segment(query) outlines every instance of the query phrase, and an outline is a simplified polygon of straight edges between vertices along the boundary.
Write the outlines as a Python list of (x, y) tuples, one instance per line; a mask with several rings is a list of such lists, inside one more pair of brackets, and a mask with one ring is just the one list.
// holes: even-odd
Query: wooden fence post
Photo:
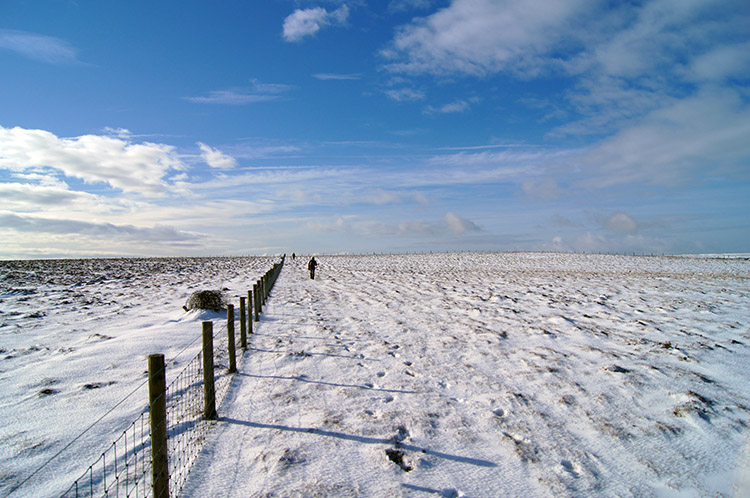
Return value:
[(252, 317), (253, 312), (252, 307), (252, 303), (253, 295), (252, 291), (248, 290), (247, 295), (248, 293), (247, 300), (248, 309), (247, 322), (247, 326), (248, 334), (253, 334)]
[(258, 322), (261, 311), (260, 294), (260, 283), (256, 283), (254, 286), (254, 302), (255, 316), (254, 321)]
[(167, 498), (169, 494), (169, 479), (167, 437), (166, 401), (166, 386), (165, 363), (164, 354), (153, 354), (148, 356), (148, 364), (150, 419), (152, 462), (153, 498)]
[(234, 316), (234, 306), (231, 304), (227, 304), (227, 328), (228, 344), (229, 364), (228, 373), (234, 373), (237, 371), (236, 364), (236, 350), (235, 339)]
[(204, 321), (202, 325), (203, 353), (204, 385), (204, 419), (213, 420), (217, 418), (215, 403), (214, 365), (213, 360), (213, 325), (211, 321)]
[(245, 304), (245, 298), (240, 296), (240, 345), (243, 350), (247, 348), (247, 334), (245, 318), (246, 305)]
[(267, 274), (265, 274), (261, 277), (262, 297), (262, 304), (264, 305), (266, 304), (267, 294)]

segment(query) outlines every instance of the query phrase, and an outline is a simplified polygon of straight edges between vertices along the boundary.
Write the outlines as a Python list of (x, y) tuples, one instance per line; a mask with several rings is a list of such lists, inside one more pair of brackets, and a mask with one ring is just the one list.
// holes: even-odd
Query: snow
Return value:
[[(180, 496), (465, 496), (746, 496), (749, 492), (750, 440), (747, 429), (750, 412), (750, 262), (746, 256), (655, 257), (529, 253), (464, 253), (411, 255), (319, 256), (315, 281), (308, 278), (305, 258), (287, 260), (228, 392)], [(201, 320), (225, 321), (225, 314), (181, 310), (186, 298), (194, 290), (223, 288), (236, 302), (276, 260), (272, 258), (209, 258), (164, 260), (84, 260), (69, 262), (0, 262), (0, 496), (9, 491), (128, 394), (133, 395), (11, 496), (40, 496), (63, 492), (147, 403), (144, 372), (148, 353), (166, 353), (169, 379), (198, 351)]]

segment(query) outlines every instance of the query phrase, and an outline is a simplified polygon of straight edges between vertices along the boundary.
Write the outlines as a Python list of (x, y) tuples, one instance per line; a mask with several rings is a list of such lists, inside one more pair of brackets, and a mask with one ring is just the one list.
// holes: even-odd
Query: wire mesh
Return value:
[(78, 498), (99, 496), (148, 497), (151, 493), (151, 472), (150, 431), (148, 417), (148, 411), (140, 414), (79, 478), (60, 496), (64, 498)]
[(182, 371), (167, 388), (166, 392), (167, 400), (167, 429), (169, 456), (170, 496), (177, 496), (187, 477), (190, 467), (201, 449), (209, 426), (202, 420), (203, 400), (203, 378), (202, 351), (189, 361)]
[[(202, 350), (188, 363), (184, 369), (167, 388), (167, 414), (169, 457), (170, 496), (178, 496), (188, 476), (190, 470), (206, 441), (212, 421), (204, 419), (204, 378)], [(214, 330), (213, 337), (215, 404), (219, 406), (228, 393), (233, 375), (228, 373), (229, 363), (229, 355), (227, 326), (225, 324)]]

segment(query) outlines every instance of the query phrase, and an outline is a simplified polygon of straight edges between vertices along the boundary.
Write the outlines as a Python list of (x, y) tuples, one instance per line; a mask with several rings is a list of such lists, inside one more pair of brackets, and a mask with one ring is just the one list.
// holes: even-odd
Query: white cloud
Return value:
[(634, 6), (630, 5), (611, 10), (604, 19), (587, 25), (589, 33), (583, 38), (585, 45), (581, 52), (567, 61), (572, 72), (577, 72), (592, 69), (609, 76), (631, 78), (654, 75), (662, 78), (676, 75), (682, 70), (684, 64), (730, 42), (734, 35), (746, 40), (746, 28), (749, 12), (741, 7), (742, 2), (737, 0), (653, 0)]
[(372, 238), (393, 237), (442, 237), (448, 235), (461, 235), (468, 232), (481, 230), (476, 224), (449, 211), (440, 222), (434, 222), (418, 220), (409, 220), (393, 222), (386, 222), (371, 220), (362, 220), (355, 216), (339, 216), (330, 221), (312, 221), (307, 223), (307, 228), (312, 231), (321, 233), (340, 232), (352, 236)]
[(0, 168), (16, 172), (33, 171), (40, 168), (50, 168), (61, 171), (68, 176), (78, 178), (90, 183), (102, 182), (122, 191), (156, 195), (163, 194), (169, 187), (164, 177), (171, 171), (187, 169), (172, 146), (152, 143), (132, 143), (122, 139), (106, 136), (88, 135), (72, 138), (60, 138), (45, 130), (31, 130), (18, 127), (6, 128), (0, 126)]
[(426, 195), (421, 192), (415, 192), (413, 197), (416, 202), (424, 206), (430, 205), (430, 201)]
[(562, 194), (562, 190), (555, 179), (550, 177), (546, 177), (539, 179), (534, 179), (526, 180), (521, 183), (522, 189), (527, 196), (534, 199), (551, 200), (559, 198)]
[(201, 151), (201, 156), (210, 167), (218, 169), (232, 169), (237, 165), (237, 161), (232, 157), (225, 154), (220, 151), (209, 146), (201, 142), (197, 143)]
[(399, 194), (394, 192), (382, 189), (378, 189), (371, 194), (361, 197), (361, 201), (377, 205), (382, 205), (398, 203), (404, 202), (402, 198)]
[(388, 10), (391, 12), (402, 12), (410, 10), (421, 9), (426, 9), (432, 6), (433, 0), (391, 0), (388, 6)]
[(637, 235), (629, 235), (617, 234), (610, 236), (585, 232), (568, 239), (562, 236), (554, 237), (551, 244), (543, 248), (549, 250), (567, 251), (571, 250), (592, 253), (656, 253), (670, 250), (669, 245), (665, 240)]
[(645, 87), (635, 82), (600, 74), (593, 74), (588, 77), (580, 79), (575, 89), (567, 92), (566, 100), (581, 117), (568, 122), (554, 129), (549, 135), (555, 136), (564, 135), (580, 135), (609, 133), (652, 110), (665, 105), (674, 100), (664, 90), (653, 86)]
[(100, 238), (118, 238), (133, 240), (140, 242), (169, 242), (194, 240), (199, 237), (195, 234), (181, 231), (169, 226), (139, 227), (131, 225), (117, 225), (110, 223), (100, 223), (52, 218), (45, 218), (34, 216), (23, 216), (10, 213), (0, 213), (0, 226), (20, 232), (25, 232), (55, 234), (74, 234), (78, 236)]
[[(740, 89), (750, 73), (750, 46), (747, 41), (747, 26), (750, 22), (750, 13), (742, 0), (650, 0), (642, 2), (610, 3), (584, 0), (453, 0), (449, 5), (424, 18), (416, 18), (398, 29), (392, 41), (381, 53), (387, 59), (385, 67), (393, 73), (450, 76), (458, 74), (484, 76), (502, 72), (523, 78), (563, 74), (574, 77), (571, 87), (563, 90), (564, 106), (555, 109), (556, 115), (573, 119), (553, 130), (554, 135), (583, 134), (605, 134), (632, 125), (632, 121), (690, 95), (697, 83), (702, 92), (712, 83)], [(465, 110), (459, 105), (445, 108), (427, 107), (427, 113)]]
[(556, 159), (557, 157), (568, 153), (535, 148), (527, 149), (520, 149), (513, 148), (492, 152), (488, 151), (480, 152), (461, 152), (453, 154), (436, 155), (429, 159), (430, 164), (441, 164), (453, 166), (460, 166), (476, 168), (481, 166), (488, 167), (506, 166), (511, 171), (521, 165), (528, 166), (522, 169), (530, 173), (538, 170), (537, 166)]
[(583, 0), (454, 0), (451, 5), (425, 18), (414, 19), (413, 23), (399, 28), (390, 48), (384, 51), (384, 55), (395, 59), (387, 68), (396, 72), (447, 74), (456, 72), (481, 75), (509, 68), (522, 73), (535, 74), (542, 63), (539, 59), (572, 33), (573, 21), (586, 15), (587, 2)]
[(0, 49), (7, 49), (18, 53), (26, 57), (46, 63), (57, 64), (74, 64), (79, 63), (76, 50), (66, 41), (58, 38), (27, 32), (14, 30), (0, 29)]
[(254, 103), (271, 101), (279, 99), (278, 95), (259, 94), (251, 92), (250, 90), (238, 89), (229, 89), (227, 90), (211, 90), (207, 96), (193, 97), (187, 97), (186, 99), (195, 103), (213, 104), (244, 105)]
[(449, 212), (444, 215), (444, 220), (447, 224), (450, 231), (455, 234), (459, 235), (473, 231), (479, 231), (480, 229), (476, 224), (469, 220), (461, 217), (452, 212)]
[(425, 98), (425, 94), (423, 92), (409, 88), (404, 88), (395, 90), (389, 90), (385, 92), (387, 96), (393, 100), (398, 102), (413, 101), (423, 100)]
[(11, 182), (7, 183), (0, 183), (0, 210), (7, 210), (16, 212), (29, 211), (36, 211), (42, 208), (53, 208), (57, 209), (74, 204), (78, 201), (95, 199), (93, 195), (82, 192), (70, 191), (65, 184), (49, 185), (35, 185), (26, 183)]
[(747, 159), (750, 154), (750, 107), (736, 91), (714, 89), (703, 91), (692, 97), (673, 102), (649, 113), (642, 119), (634, 121), (613, 135), (601, 141), (579, 158), (589, 177), (579, 182), (583, 186), (601, 188), (624, 184), (641, 183), (654, 185), (673, 186), (689, 182), (703, 182), (704, 178), (719, 175), (737, 178), (747, 174)]
[(750, 74), (750, 43), (739, 43), (714, 48), (707, 52), (697, 56), (692, 61), (689, 69), (687, 72), (687, 77), (700, 81), (709, 81), (713, 82), (725, 80), (731, 78), (747, 78)]
[(580, 48), (568, 50), (568, 55), (558, 59), (560, 66), (579, 79), (575, 88), (567, 94), (569, 104), (585, 118), (560, 127), (557, 131), (564, 133), (606, 133), (628, 124), (628, 120), (639, 117), (687, 95), (691, 86), (698, 82), (700, 91), (705, 90), (707, 84), (721, 83), (731, 85), (731, 78), (744, 78), (750, 74), (750, 47), (747, 43), (746, 27), (750, 21), (750, 11), (742, 8), (739, 0), (652, 0), (638, 5), (624, 5), (609, 12), (601, 19), (580, 25), (577, 38)]
[(602, 225), (606, 228), (616, 233), (628, 235), (635, 234), (638, 230), (638, 222), (629, 215), (623, 212), (617, 212), (602, 220)]
[(470, 109), (470, 105), (467, 101), (459, 99), (453, 102), (446, 104), (441, 107), (437, 107), (429, 106), (423, 111), (427, 114), (439, 114), (461, 113), (466, 111)]
[(273, 144), (241, 144), (225, 148), (235, 158), (255, 159), (262, 158), (275, 157), (280, 155), (285, 156), (295, 155), (304, 149), (295, 145)]
[(361, 74), (344, 74), (322, 73), (312, 75), (317, 79), (322, 80), (357, 80), (361, 79)]
[(736, 71), (744, 71), (742, 61), (746, 59), (746, 27), (750, 17), (741, 0), (660, 0), (612, 5), (591, 0), (453, 0), (450, 5), (424, 18), (417, 18), (398, 30), (390, 46), (382, 52), (393, 61), (386, 67), (396, 72), (442, 74), (461, 73), (481, 75), (504, 71), (526, 76), (534, 76), (542, 71), (557, 68), (579, 75), (588, 72), (619, 78), (633, 78), (645, 75), (673, 76), (689, 67), (694, 58), (700, 60), (694, 67), (696, 74), (712, 77)]
[(332, 25), (341, 25), (345, 23), (349, 14), (348, 6), (344, 5), (339, 8), (330, 12), (323, 8), (319, 7), (308, 9), (298, 9), (285, 18), (283, 25), (283, 36), (286, 41), (291, 42), (297, 42), (308, 36), (316, 34), (321, 28)]
[(576, 237), (571, 245), (574, 250), (579, 251), (602, 253), (606, 252), (612, 249), (613, 245), (607, 238), (601, 235), (600, 235), (587, 232)]
[(336, 232), (345, 233), (351, 236), (372, 238), (393, 237), (428, 236), (439, 235), (442, 231), (437, 224), (420, 221), (408, 221), (393, 223), (389, 223), (377, 221), (373, 221), (350, 219), (339, 217), (335, 220), (330, 222), (308, 222), (307, 226), (309, 230), (321, 233), (327, 233)]
[(130, 130), (123, 128), (119, 128), (105, 127), (103, 130), (105, 134), (118, 137), (119, 138), (127, 140), (132, 138), (134, 136)]
[(571, 228), (572, 227), (578, 227), (582, 225), (558, 213), (556, 213), (553, 218), (553, 222), (558, 226)]

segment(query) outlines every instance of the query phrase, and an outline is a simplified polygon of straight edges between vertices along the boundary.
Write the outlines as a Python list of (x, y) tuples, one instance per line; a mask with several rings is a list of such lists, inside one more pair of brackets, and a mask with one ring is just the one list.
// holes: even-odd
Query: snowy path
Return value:
[(182, 496), (389, 496), (693, 496), (719, 493), (729, 497), (737, 489), (750, 406), (747, 373), (750, 369), (747, 263), (565, 255), (437, 255), (433, 256), (322, 258), (318, 280), (309, 281), (299, 260), (286, 264), (208, 441), (183, 490)]
[[(370, 327), (364, 317), (346, 316), (352, 305), (332, 282), (310, 281), (300, 269), (292, 269), (290, 261), (278, 281), (228, 399), (214, 433), (182, 493), (186, 496), (395, 496), (414, 490), (457, 496), (456, 485), (466, 481), (466, 487), (494, 491), (514, 489), (523, 494), (535, 489), (522, 482), (491, 485), (496, 476), (509, 470), (495, 450), (477, 452), (478, 445), (472, 439), (438, 437), (440, 425), (457, 423), (469, 433), (473, 417), (463, 421), (455, 412), (448, 420), (442, 420), (442, 406), (462, 403), (446, 394), (439, 394), (430, 379), (417, 372), (424, 368), (415, 361), (428, 361), (423, 352), (426, 341), (410, 345)], [(389, 459), (385, 450), (401, 451), (404, 455), (403, 467), (418, 467), (407, 473)], [(388, 313), (388, 303), (370, 303), (369, 312)]]

